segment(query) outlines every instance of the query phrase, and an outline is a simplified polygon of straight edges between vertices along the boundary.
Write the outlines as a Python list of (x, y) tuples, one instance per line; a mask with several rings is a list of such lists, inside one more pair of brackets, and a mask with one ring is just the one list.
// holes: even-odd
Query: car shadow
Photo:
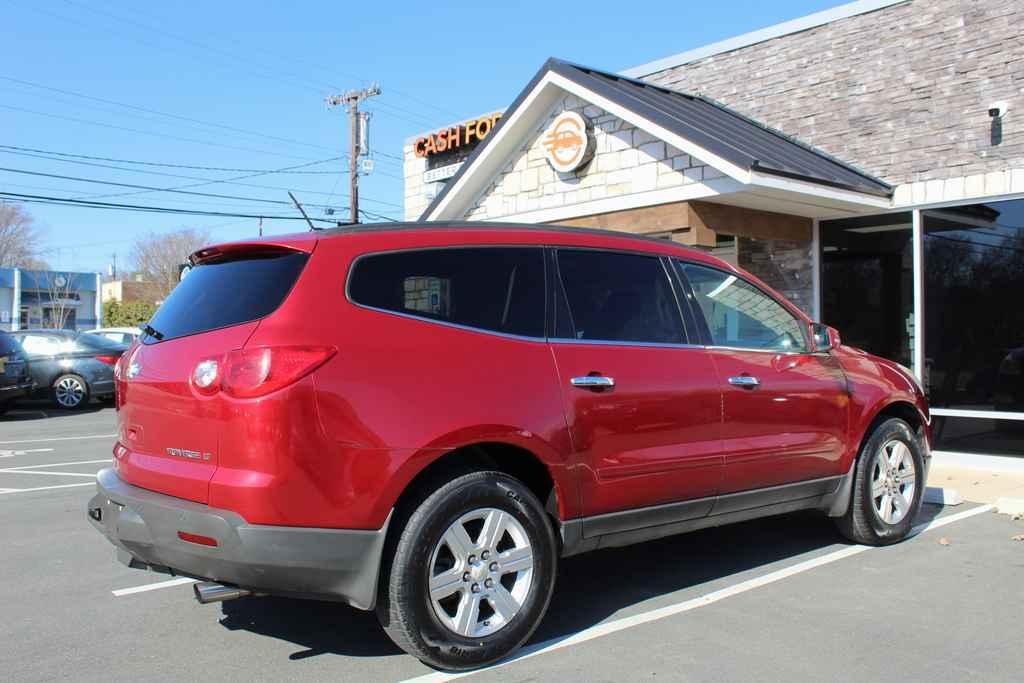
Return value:
[(13, 405), (9, 407), (8, 412), (0, 416), (0, 422), (28, 422), (46, 419), (94, 414), (113, 407), (112, 403), (92, 399), (88, 405), (75, 409), (65, 409), (57, 408), (50, 400), (38, 400), (18, 401)]
[[(530, 643), (562, 638), (594, 625), (630, 606), (826, 548), (831, 545), (848, 543), (837, 532), (831, 521), (819, 514), (810, 512), (790, 514), (705, 530), (621, 548), (606, 549), (564, 559), (561, 564), (556, 588), (547, 614)], [(239, 599), (223, 603), (221, 625), (230, 630), (244, 630), (291, 642), (303, 648), (289, 656), (293, 661), (327, 653), (364, 658), (402, 654), (379, 627), (375, 615), (338, 603), (267, 597)], [(942, 506), (924, 505), (916, 523), (927, 523), (942, 511)]]

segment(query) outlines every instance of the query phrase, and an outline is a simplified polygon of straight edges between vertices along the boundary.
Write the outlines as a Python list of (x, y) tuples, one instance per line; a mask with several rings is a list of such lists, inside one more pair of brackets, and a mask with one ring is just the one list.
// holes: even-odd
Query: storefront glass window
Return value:
[(828, 221), (820, 223), (821, 248), (821, 320), (838, 329), (845, 343), (908, 366), (912, 364), (914, 346), (912, 224), (911, 213), (892, 214)]
[(956, 207), (923, 213), (925, 272), (925, 378), (932, 407), (1024, 413), (1024, 242), (1024, 199)]

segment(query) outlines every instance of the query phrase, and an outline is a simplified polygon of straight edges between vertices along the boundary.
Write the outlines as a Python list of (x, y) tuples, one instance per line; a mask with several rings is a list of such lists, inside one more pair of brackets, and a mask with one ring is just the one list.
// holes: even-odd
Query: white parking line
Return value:
[[(473, 671), (455, 674), (442, 672), (436, 672), (409, 679), (402, 683), (440, 683), (505, 666), (514, 662), (574, 645), (630, 628), (693, 610), (833, 562), (877, 548), (873, 546), (847, 546), (839, 550), (705, 594), (696, 598), (594, 626), (570, 635), (541, 642), (524, 648), (510, 658), (494, 665)], [(942, 517), (917, 526), (911, 531), (915, 535), (971, 517), (992, 511), (993, 505), (983, 505), (966, 511)]]
[(39, 449), (16, 450), (6, 449), (0, 449), (0, 458), (4, 458), (44, 452), (51, 452), (55, 449), (49, 448), (43, 448)]
[(180, 585), (195, 583), (198, 580), (185, 577), (180, 577), (174, 579), (145, 585), (111, 591), (114, 596), (119, 597)]
[[(67, 466), (87, 464), (110, 463), (112, 458), (107, 458), (103, 459), (57, 463), (48, 463), (4, 468), (9, 471), (18, 471), (31, 470), (35, 469), (62, 466)], [(45, 450), (53, 450), (51, 449), (42, 449)]]
[(95, 478), (96, 474), (59, 472), (31, 470), (23, 470), (10, 468), (8, 469), (0, 469), (0, 473), (4, 473), (28, 475), (39, 475), (60, 476), (83, 477)]
[(86, 435), (82, 436), (57, 437), (40, 439), (7, 441), (0, 441), (0, 445), (49, 442), (60, 441), (69, 441), (91, 439), (98, 439), (113, 438), (117, 436), (116, 432), (115, 434)]
[(70, 484), (20, 489), (0, 489), (0, 495), (48, 490), (87, 486), (95, 486), (95, 482), (87, 482), (85, 483)]

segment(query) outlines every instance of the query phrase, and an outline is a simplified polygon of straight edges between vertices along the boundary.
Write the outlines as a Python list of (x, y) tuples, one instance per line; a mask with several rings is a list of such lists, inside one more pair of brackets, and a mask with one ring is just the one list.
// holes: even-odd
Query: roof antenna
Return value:
[(306, 221), (309, 226), (310, 231), (316, 231), (317, 229), (313, 224), (311, 220), (306, 213), (304, 209), (300, 203), (291, 191), (287, 191), (289, 196)]

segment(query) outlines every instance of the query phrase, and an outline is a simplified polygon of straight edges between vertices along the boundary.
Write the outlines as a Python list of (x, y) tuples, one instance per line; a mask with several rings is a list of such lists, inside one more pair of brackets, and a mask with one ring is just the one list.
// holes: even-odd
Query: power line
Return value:
[(28, 109), (0, 103), (0, 108), (51, 118), (118, 130), (156, 137), (227, 149), (308, 161), (313, 159), (305, 157), (266, 150), (230, 145), (180, 136), (137, 129), (118, 125), (71, 117)]
[[(120, 187), (138, 189), (149, 192), (153, 191), (223, 199), (230, 199), (278, 205), (289, 206), (290, 202), (259, 198), (211, 193), (197, 192), (171, 188), (161, 188), (127, 183), (123, 183), (71, 176), (18, 169), (0, 167), (0, 171), (28, 175), (95, 184), (99, 184)], [(321, 204), (309, 204), (312, 206), (334, 208)]]
[[(210, 216), (279, 220), (306, 220), (299, 216), (272, 215), (264, 214), (223, 212), (187, 209), (179, 209), (168, 207), (99, 202), (49, 196), (20, 194), (0, 191), (0, 197), (7, 197), (11, 200), (25, 203), (55, 205), (60, 206), (78, 206), (85, 208), (134, 211), (146, 213), (161, 213), (177, 215)], [(311, 220), (330, 223), (337, 223), (333, 219), (311, 218)]]
[[(335, 175), (339, 171), (313, 171), (270, 169), (259, 169), (205, 166), (134, 160), (66, 153), (27, 147), (0, 144), (0, 149), (5, 149), (79, 159), (171, 168), (225, 172), (299, 174), (322, 175)], [(311, 162), (302, 166), (309, 166), (333, 162), (347, 157), (347, 154)], [(301, 168), (298, 166), (290, 168)]]
[(279, 142), (283, 142), (322, 150), (335, 151), (323, 145), (305, 142), (290, 138), (282, 137), (222, 124), (210, 122), (139, 106), (44, 85), (7, 76), (0, 75), (0, 79), (40, 89), (98, 102), (187, 122), (267, 139)]

